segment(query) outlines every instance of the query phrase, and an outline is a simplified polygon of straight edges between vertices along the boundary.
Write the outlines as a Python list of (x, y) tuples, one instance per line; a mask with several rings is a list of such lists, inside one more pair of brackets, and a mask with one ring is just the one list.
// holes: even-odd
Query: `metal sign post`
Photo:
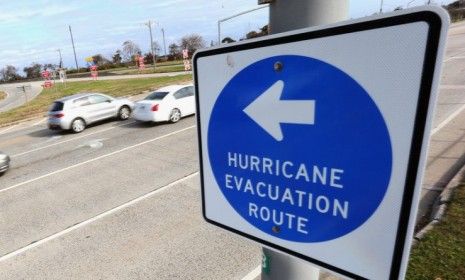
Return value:
[[(349, 0), (274, 0), (269, 3), (270, 10), (269, 25), (270, 33), (274, 34), (302, 28), (333, 23), (348, 19), (349, 9)], [(261, 279), (266, 280), (279, 280), (283, 279), (296, 280), (318, 280), (319, 276), (319, 269), (307, 263), (297, 260), (294, 258), (283, 254), (275, 250), (263, 247), (262, 252), (262, 259), (269, 259), (269, 268), (265, 269), (262, 267)]]

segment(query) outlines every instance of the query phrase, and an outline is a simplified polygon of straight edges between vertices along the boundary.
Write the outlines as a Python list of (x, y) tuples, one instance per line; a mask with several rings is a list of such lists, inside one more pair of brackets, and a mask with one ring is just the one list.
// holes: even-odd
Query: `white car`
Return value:
[(140, 121), (147, 121), (156, 122), (169, 121), (173, 123), (179, 121), (182, 117), (195, 114), (195, 102), (194, 89), (193, 85), (173, 85), (171, 86), (163, 87), (151, 93), (143, 100), (136, 102), (134, 107), (133, 118)]
[(133, 102), (127, 99), (117, 99), (101, 93), (84, 93), (69, 96), (56, 100), (52, 105), (48, 113), (48, 127), (51, 129), (56, 129), (71, 130), (76, 133), (82, 132), (86, 127), (88, 125), (103, 120), (116, 117), (121, 120), (125, 120), (129, 118), (133, 107)]

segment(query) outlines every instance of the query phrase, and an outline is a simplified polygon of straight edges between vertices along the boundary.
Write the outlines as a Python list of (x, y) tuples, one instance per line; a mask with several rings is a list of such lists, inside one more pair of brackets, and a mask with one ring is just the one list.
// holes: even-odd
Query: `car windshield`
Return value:
[(145, 98), (145, 100), (161, 100), (170, 92), (154, 92), (152, 93)]
[(63, 105), (65, 105), (61, 102), (54, 102), (51, 107), (50, 110), (50, 111), (54, 112), (52, 111), (62, 111), (63, 109)]

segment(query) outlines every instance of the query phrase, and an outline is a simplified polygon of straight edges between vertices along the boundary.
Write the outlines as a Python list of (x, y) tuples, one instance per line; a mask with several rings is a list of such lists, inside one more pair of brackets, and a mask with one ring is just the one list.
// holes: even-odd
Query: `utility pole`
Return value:
[(57, 49), (57, 50), (59, 54), (60, 59), (59, 62), (59, 67), (60, 69), (63, 68), (63, 64), (62, 60), (61, 49)]
[(77, 72), (79, 72), (79, 68), (78, 64), (77, 59), (75, 48), (73, 36), (71, 27), (69, 24), (69, 30), (72, 44), (74, 55), (76, 68), (77, 70)]
[(153, 66), (155, 69), (155, 63), (156, 65), (155, 61), (156, 61), (153, 45), (153, 41), (152, 28), (152, 22), (150, 19), (147, 23), (143, 23), (147, 26), (148, 26), (150, 34), (150, 42), (151, 52), (153, 60)]
[(167, 54), (166, 50), (166, 46), (165, 35), (164, 28), (162, 28), (161, 30), (162, 32), (163, 38), (164, 52), (165, 57)]
[[(349, 0), (282, 0), (260, 1), (259, 2), (270, 2), (269, 21), (270, 33), (274, 34), (312, 26), (329, 24), (348, 19), (349, 4)], [(318, 280), (320, 270), (305, 262), (292, 257), (267, 248), (263, 248), (262, 271), (261, 280), (280, 280), (284, 279), (293, 280)]]

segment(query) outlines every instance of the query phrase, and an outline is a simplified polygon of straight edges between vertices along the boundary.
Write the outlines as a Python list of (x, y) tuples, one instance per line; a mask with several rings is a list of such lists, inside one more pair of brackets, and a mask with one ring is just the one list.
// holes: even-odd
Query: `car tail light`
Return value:
[(57, 113), (59, 114), (55, 114), (52, 116), (56, 118), (60, 118), (64, 117), (64, 114), (63, 113)]
[(158, 111), (159, 105), (160, 104), (156, 104), (151, 107), (151, 111), (155, 111), (153, 112)]

